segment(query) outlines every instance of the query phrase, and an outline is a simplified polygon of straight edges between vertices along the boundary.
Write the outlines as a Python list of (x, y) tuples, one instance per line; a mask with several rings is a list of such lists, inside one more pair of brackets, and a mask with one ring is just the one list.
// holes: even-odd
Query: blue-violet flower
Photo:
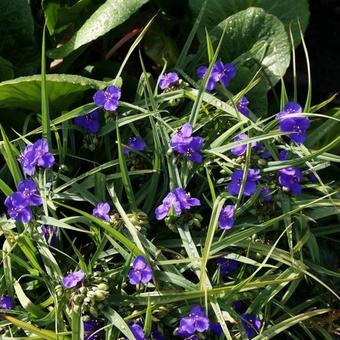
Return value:
[(301, 192), (301, 186), (299, 182), (303, 179), (303, 176), (300, 170), (295, 168), (287, 168), (279, 170), (279, 183), (285, 188), (289, 189), (293, 194), (294, 195), (299, 195)]
[(89, 113), (75, 118), (74, 121), (75, 124), (81, 127), (88, 132), (93, 134), (97, 133), (100, 127), (100, 114), (98, 110)]
[(124, 147), (123, 149), (123, 153), (125, 154), (129, 154), (131, 152), (130, 148), (131, 149), (138, 151), (144, 151), (146, 145), (142, 138), (138, 137), (130, 137), (128, 140), (127, 145), (130, 147), (128, 148)]
[(172, 211), (177, 216), (181, 215), (183, 209), (189, 209), (194, 206), (200, 206), (200, 199), (190, 197), (190, 195), (186, 193), (184, 189), (180, 188), (176, 188), (169, 193), (163, 200), (161, 205), (157, 207), (155, 211), (156, 219), (161, 220), (165, 218)]
[[(240, 156), (245, 154), (247, 149), (247, 144), (241, 144), (241, 145), (233, 147), (231, 150), (231, 153), (236, 156)], [(242, 133), (235, 137), (233, 141), (236, 142), (246, 140), (249, 138), (247, 134)], [(251, 147), (255, 147), (256, 146), (256, 142), (252, 142), (251, 145)]]
[(42, 205), (42, 201), (40, 196), (38, 190), (36, 183), (31, 179), (27, 179), (22, 181), (18, 184), (18, 192), (20, 192), (25, 200), (27, 201), (28, 205), (33, 206), (38, 206)]
[(310, 127), (310, 120), (306, 117), (292, 117), (289, 115), (303, 112), (302, 111), (302, 107), (298, 103), (290, 102), (285, 105), (285, 106), (282, 112), (278, 113), (275, 117), (280, 120), (279, 125), (281, 132), (288, 133), (288, 135), (292, 140), (298, 144), (303, 143), (307, 138), (306, 134), (306, 130)]
[(228, 274), (237, 270), (238, 266), (238, 262), (232, 259), (228, 259), (223, 257), (218, 257), (217, 259), (216, 257), (216, 262), (219, 268), (220, 273), (222, 277)]
[(116, 108), (117, 110), (119, 104), (119, 100), (121, 96), (121, 89), (115, 86), (111, 85), (104, 90), (99, 90), (94, 94), (93, 99), (95, 103), (98, 107), (102, 107), (107, 111), (116, 111)]
[(10, 296), (6, 295), (0, 295), (0, 309), (5, 309), (10, 310), (12, 309), (14, 304), (13, 301)]
[(247, 334), (248, 338), (252, 338), (257, 335), (261, 327), (261, 322), (257, 317), (257, 316), (245, 313), (244, 313), (240, 315), (241, 319), (241, 323), (243, 327), (246, 334)]
[(237, 108), (240, 113), (247, 117), (249, 117), (250, 112), (247, 106), (249, 105), (249, 101), (244, 95), (239, 102), (237, 104)]
[(102, 203), (98, 203), (96, 207), (93, 210), (92, 215), (105, 221), (109, 222), (110, 220), (109, 214), (110, 210), (110, 205), (106, 202), (100, 202)]
[(153, 274), (153, 272), (151, 268), (147, 263), (144, 257), (142, 256), (137, 256), (134, 261), (131, 269), (128, 276), (129, 276), (129, 280), (130, 284), (136, 285), (141, 283), (145, 284), (149, 282), (152, 278)]
[(42, 235), (47, 243), (53, 247), (55, 247), (58, 234), (58, 228), (50, 225), (41, 225), (38, 229), (40, 234)]
[(68, 273), (62, 280), (62, 285), (66, 288), (73, 288), (77, 286), (78, 284), (82, 283), (85, 277), (85, 273), (81, 270), (77, 271), (76, 271)]
[(227, 205), (221, 210), (218, 221), (220, 229), (231, 229), (234, 223), (234, 214), (235, 206), (233, 205)]
[(83, 322), (84, 336), (84, 340), (94, 340), (102, 338), (104, 336), (104, 332), (102, 330), (98, 332), (93, 335), (92, 334), (97, 331), (101, 328), (99, 323), (98, 320), (94, 319), (90, 319), (92, 320), (85, 321)]
[[(253, 195), (256, 191), (256, 181), (261, 178), (260, 174), (260, 170), (250, 169), (249, 168), (245, 181), (246, 181), (244, 187), (243, 195), (248, 196), (249, 196)], [(228, 192), (233, 195), (238, 195), (241, 187), (244, 170), (235, 170), (231, 176), (231, 181), (228, 186)]]
[(159, 88), (163, 90), (169, 88), (170, 86), (177, 85), (179, 78), (178, 74), (174, 72), (171, 72), (163, 74), (160, 78), (159, 85)]
[(129, 325), (129, 327), (136, 340), (145, 340), (146, 338), (143, 330), (143, 326), (140, 322), (134, 323), (135, 322), (130, 322)]
[(197, 305), (192, 308), (188, 316), (181, 318), (178, 330), (177, 329), (177, 334), (184, 337), (188, 337), (192, 335), (194, 335), (195, 332), (202, 333), (208, 330), (210, 325), (210, 324), (209, 320), (201, 306)]
[(6, 198), (4, 202), (5, 206), (8, 208), (7, 211), (8, 215), (16, 221), (18, 222), (27, 223), (31, 220), (33, 216), (32, 211), (29, 207), (29, 203), (20, 192), (16, 192)]

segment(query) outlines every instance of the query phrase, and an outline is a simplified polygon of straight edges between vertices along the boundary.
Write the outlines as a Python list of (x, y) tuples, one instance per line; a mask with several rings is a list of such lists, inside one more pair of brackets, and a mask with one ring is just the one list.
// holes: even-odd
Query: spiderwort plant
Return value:
[(142, 256), (137, 256), (134, 261), (131, 269), (128, 276), (130, 284), (135, 285), (142, 284), (146, 284), (152, 279), (153, 273), (152, 269), (151, 268), (147, 263), (144, 257)]
[(160, 220), (164, 219), (167, 215), (173, 214), (176, 216), (180, 216), (183, 210), (188, 210), (192, 208), (201, 204), (199, 199), (190, 197), (189, 193), (186, 193), (184, 189), (180, 188), (175, 188), (163, 199), (162, 204), (157, 207), (155, 211), (156, 219)]
[(173, 86), (174, 86), (178, 85), (179, 79), (179, 77), (177, 73), (175, 72), (170, 72), (162, 75), (159, 80), (159, 86), (161, 90), (165, 90)]
[(74, 121), (75, 124), (81, 127), (87, 132), (94, 134), (96, 134), (98, 131), (100, 127), (100, 114), (99, 110), (95, 110), (89, 113), (75, 118)]
[(203, 333), (208, 330), (210, 326), (210, 322), (204, 311), (201, 306), (197, 305), (197, 306), (192, 307), (188, 315), (180, 319), (180, 323), (176, 334), (182, 337), (187, 338), (194, 335), (198, 333)]
[(85, 273), (81, 270), (77, 271), (76, 271), (68, 273), (62, 280), (62, 285), (67, 289), (73, 288), (82, 283), (85, 277)]
[(202, 157), (200, 153), (199, 153), (202, 147), (204, 141), (202, 137), (198, 136), (193, 137), (192, 132), (193, 128), (189, 123), (185, 123), (182, 127), (180, 131), (172, 136), (170, 144), (173, 150), (179, 154), (185, 156), (193, 162), (198, 164), (202, 162)]
[(94, 94), (93, 99), (95, 103), (98, 107), (102, 107), (105, 109), (104, 110), (112, 112), (117, 110), (119, 104), (119, 100), (121, 96), (121, 90), (118, 86), (111, 85), (106, 88), (106, 90), (99, 90)]

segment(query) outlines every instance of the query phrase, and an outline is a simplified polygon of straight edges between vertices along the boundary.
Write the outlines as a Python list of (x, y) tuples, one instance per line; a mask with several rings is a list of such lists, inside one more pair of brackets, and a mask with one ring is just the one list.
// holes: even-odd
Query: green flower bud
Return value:
[(97, 309), (93, 306), (92, 305), (89, 309), (89, 311), (93, 316), (97, 318), (98, 317), (98, 313)]
[(100, 283), (97, 287), (98, 289), (106, 291), (109, 290), (109, 286), (105, 283)]
[(103, 290), (97, 290), (95, 293), (95, 299), (99, 301), (101, 301), (105, 300), (108, 294), (108, 292)]

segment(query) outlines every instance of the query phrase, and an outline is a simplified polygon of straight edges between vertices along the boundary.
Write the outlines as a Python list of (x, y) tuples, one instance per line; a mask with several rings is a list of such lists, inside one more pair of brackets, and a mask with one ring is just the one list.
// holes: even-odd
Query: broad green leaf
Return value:
[[(201, 28), (199, 32), (200, 35), (203, 39), (203, 31), (204, 27), (211, 28), (218, 24), (221, 21), (238, 12), (239, 11), (244, 10), (251, 6), (263, 8), (265, 11), (278, 17), (283, 23), (287, 32), (289, 29), (289, 25), (291, 25), (295, 44), (296, 47), (301, 42), (297, 22), (298, 19), (304, 32), (309, 22), (309, 8), (307, 0), (284, 0), (286, 1), (278, 0), (228, 0), (224, 1), (218, 0), (208, 0), (205, 14), (202, 19)], [(203, 6), (204, 0), (189, 0), (189, 4), (194, 15), (198, 15), (202, 6)]]
[(214, 36), (217, 42), (225, 29), (225, 34), (220, 53), (221, 59), (225, 62), (234, 62), (238, 67), (243, 66), (252, 68), (257, 66), (257, 69), (261, 69), (260, 75), (271, 85), (276, 83), (285, 73), (289, 65), (290, 57), (290, 46), (288, 36), (281, 21), (274, 16), (259, 8), (250, 7), (246, 10), (238, 12), (220, 23), (211, 31), (211, 35)]
[[(90, 89), (103, 89), (110, 83), (95, 80), (76, 75), (56, 74), (51, 74), (46, 76), (48, 98), (51, 112), (65, 111), (70, 104), (81, 98), (83, 91)], [(0, 83), (0, 108), (7, 108), (11, 107), (28, 109), (36, 112), (40, 112), (41, 104), (41, 75), (32, 75), (34, 76), (22, 77)]]
[(48, 56), (51, 58), (63, 58), (80, 47), (100, 37), (124, 22), (144, 4), (149, 0), (107, 0), (103, 5), (98, 8), (77, 32), (73, 36), (68, 42), (61, 47), (48, 52)]

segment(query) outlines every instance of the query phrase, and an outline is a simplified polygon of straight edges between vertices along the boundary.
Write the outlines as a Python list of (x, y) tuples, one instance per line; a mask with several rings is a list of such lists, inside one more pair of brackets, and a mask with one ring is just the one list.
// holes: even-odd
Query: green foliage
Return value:
[(63, 58), (80, 47), (92, 41), (105, 34), (125, 21), (144, 4), (149, 0), (105, 0), (107, 1), (95, 11), (84, 24), (65, 45), (55, 50), (49, 51), (48, 56), (52, 58)]

